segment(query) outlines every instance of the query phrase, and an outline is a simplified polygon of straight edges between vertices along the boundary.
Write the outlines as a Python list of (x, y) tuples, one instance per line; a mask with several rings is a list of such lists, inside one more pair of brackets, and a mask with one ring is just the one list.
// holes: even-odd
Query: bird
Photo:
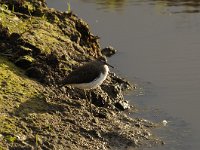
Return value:
[[(109, 67), (114, 68), (114, 67), (107, 63), (107, 62), (105, 57), (99, 57), (99, 58), (89, 62), (81, 66), (69, 73), (61, 83), (61, 87), (69, 85), (76, 88), (83, 89), (86, 96), (86, 91), (89, 91), (96, 88), (101, 85), (106, 78), (107, 78), (109, 71)], [(91, 101), (91, 94), (89, 100)], [(91, 106), (90, 107), (91, 109)]]

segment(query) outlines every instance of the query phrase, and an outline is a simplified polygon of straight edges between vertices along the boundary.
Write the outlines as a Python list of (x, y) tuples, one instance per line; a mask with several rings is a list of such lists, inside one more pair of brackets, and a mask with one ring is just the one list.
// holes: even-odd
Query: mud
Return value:
[(164, 143), (151, 133), (151, 129), (159, 125), (143, 119), (130, 118), (125, 114), (130, 111), (134, 111), (134, 107), (129, 105), (124, 98), (125, 91), (129, 90), (133, 90), (133, 85), (124, 79), (111, 72), (104, 83), (98, 88), (91, 91), (91, 100), (92, 98), (91, 110), (87, 100), (89, 93), (81, 90), (70, 87), (59, 88), (59, 82), (63, 80), (68, 73), (82, 64), (90, 61), (104, 55), (110, 56), (116, 52), (113, 48), (105, 48), (102, 52), (99, 42), (99, 38), (91, 33), (88, 24), (73, 13), (69, 11), (63, 12), (48, 8), (44, 0), (34, 1), (25, 0), (15, 1), (1, 0), (0, 5), (0, 90), (0, 149), (121, 149), (149, 147)]

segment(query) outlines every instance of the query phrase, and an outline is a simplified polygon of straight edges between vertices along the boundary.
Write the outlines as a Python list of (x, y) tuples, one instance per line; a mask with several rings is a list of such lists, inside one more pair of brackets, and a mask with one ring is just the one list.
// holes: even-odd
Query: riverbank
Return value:
[(85, 149), (113, 149), (133, 147), (149, 147), (162, 142), (151, 134), (150, 130), (158, 125), (146, 120), (130, 118), (124, 113), (124, 110), (134, 111), (132, 106), (129, 108), (123, 95), (125, 91), (132, 89), (133, 86), (127, 81), (115, 75), (115, 73), (110, 73), (108, 77), (101, 87), (92, 91), (92, 113), (86, 102), (87, 97), (82, 90), (76, 89), (69, 87), (59, 89), (58, 84), (69, 72), (84, 63), (103, 55), (102, 50), (98, 41), (99, 38), (91, 33), (88, 24), (70, 11), (62, 12), (48, 8), (43, 0), (32, 2), (28, 1), (8, 2), (4, 0), (0, 2), (0, 64), (0, 109), (0, 143), (1, 149)]

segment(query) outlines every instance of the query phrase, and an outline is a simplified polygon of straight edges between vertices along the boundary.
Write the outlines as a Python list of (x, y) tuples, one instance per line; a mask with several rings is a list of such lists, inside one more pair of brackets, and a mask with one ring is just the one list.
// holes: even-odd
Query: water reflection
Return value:
[[(165, 10), (166, 9), (170, 9), (166, 11), (168, 11), (172, 13), (199, 13), (200, 11), (200, 1), (198, 0), (175, 0), (177, 1), (169, 0), (94, 0), (80, 0), (87, 3), (95, 3), (99, 5), (100, 5), (100, 9), (113, 10), (121, 10), (125, 9), (125, 6), (132, 4), (136, 5), (137, 4), (142, 4), (145, 2), (150, 4), (155, 5)], [(176, 10), (173, 10), (174, 6), (176, 7)], [(177, 7), (181, 8), (179, 9), (181, 10), (177, 10)]]
[(92, 0), (81, 0), (84, 2), (91, 3), (95, 3), (101, 6), (100, 10), (101, 9), (105, 9), (114, 10), (122, 10), (126, 4), (128, 4), (130, 0), (94, 0), (96, 1)]
[[(159, 5), (163, 7), (164, 8), (168, 7), (171, 10), (168, 10), (172, 13), (199, 13), (200, 11), (200, 1), (198, 0), (178, 0), (174, 1), (170, 0), (150, 0), (153, 2), (157, 5)], [(175, 9), (173, 9), (174, 7), (175, 5)], [(176, 8), (179, 7), (179, 9)]]

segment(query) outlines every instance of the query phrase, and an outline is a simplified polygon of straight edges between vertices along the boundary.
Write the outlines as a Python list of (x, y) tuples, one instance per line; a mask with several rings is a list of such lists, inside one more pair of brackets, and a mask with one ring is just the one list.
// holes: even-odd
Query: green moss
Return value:
[[(7, 10), (4, 10), (0, 11), (0, 20), (3, 26), (8, 28), (10, 33), (10, 34), (14, 32), (21, 33), (22, 33), (27, 30), (28, 30), (27, 27), (27, 22), (23, 22), (25, 21), (21, 19), (16, 16), (15, 14), (11, 13), (11, 11)], [(1, 10), (1, 5), (0, 8)]]
[(36, 8), (32, 5), (34, 4), (29, 3), (31, 2), (25, 1), (24, 0), (23, 7), (28, 9), (29, 13), (33, 12), (35, 9)]
[(12, 134), (17, 134), (19, 131), (19, 129), (16, 125), (16, 120), (15, 118), (11, 118), (10, 116), (5, 115), (1, 115), (0, 118), (0, 133), (9, 134), (14, 135)]
[(6, 150), (6, 148), (2, 148), (4, 147), (0, 145), (0, 150)]
[(35, 61), (36, 60), (32, 57), (28, 55), (26, 55), (21, 57), (16, 61), (20, 61), (23, 60), (31, 63)]
[[(4, 27), (8, 28), (8, 30), (10, 34), (14, 33), (18, 33), (22, 35), (22, 37), (21, 38), (34, 46), (41, 50), (41, 53), (48, 54), (50, 54), (52, 50), (57, 49), (69, 48), (68, 43), (70, 43), (70, 39), (67, 35), (63, 33), (63, 29), (70, 25), (71, 27), (71, 21), (66, 19), (63, 25), (57, 15), (53, 15), (49, 18), (47, 18), (44, 13), (43, 17), (32, 16), (31, 14), (35, 9), (35, 8), (31, 3), (26, 1), (23, 5), (25, 5), (23, 7), (27, 8), (30, 13), (30, 14), (29, 18), (24, 19), (16, 16), (15, 13), (10, 11), (6, 9), (7, 7), (3, 6), (5, 7), (0, 6), (0, 20), (3, 26)], [(52, 21), (48, 20), (53, 20), (53, 23)], [(72, 30), (74, 29), (69, 29)]]
[[(36, 82), (29, 79), (24, 75), (24, 71), (20, 69), (6, 59), (0, 56), (0, 100), (0, 108), (4, 108), (6, 106), (11, 108), (9, 109), (13, 109), (14, 107), (13, 105), (17, 106), (20, 102), (24, 102), (28, 100), (32, 97), (34, 97), (38, 95), (41, 87)], [(6, 98), (6, 102), (5, 100)]]
[[(64, 35), (63, 34), (61, 30), (56, 26), (55, 26), (47, 21), (42, 19), (38, 17), (32, 17), (32, 25), (33, 23), (35, 27), (33, 31), (31, 28), (31, 26), (29, 31), (23, 33), (22, 38), (31, 44), (35, 46), (41, 50), (41, 54), (42, 53), (50, 54), (53, 49), (56, 49), (66, 47), (66, 42), (68, 43), (70, 39), (69, 38), (68, 36)], [(64, 42), (59, 42), (62, 41)]]
[(4, 139), (8, 142), (11, 143), (14, 143), (15, 142), (17, 138), (15, 136), (7, 135), (7, 137), (6, 135)]
[(32, 51), (33, 50), (27, 47), (25, 47), (21, 45), (20, 48), (22, 50), (26, 52), (27, 53), (31, 53)]
[(55, 23), (56, 24), (60, 22), (60, 19), (55, 15), (53, 14), (49, 17), (45, 17), (45, 20), (49, 22)]
[[(14, 33), (18, 33), (22, 35), (22, 39), (35, 46), (42, 51), (41, 52), (41, 53), (50, 54), (53, 49), (62, 49), (66, 47), (67, 50), (67, 44), (70, 43), (70, 38), (63, 33), (63, 32), (56, 24), (60, 23), (60, 19), (55, 15), (54, 14), (52, 19), (51, 17), (50, 20), (54, 19), (53, 24), (49, 22), (46, 16), (40, 17), (31, 16), (27, 19), (23, 19), (18, 17), (12, 12), (8, 10), (6, 10), (3, 7), (1, 12), (0, 10), (0, 20), (3, 26), (7, 28), (10, 34)], [(30, 12), (34, 11), (35, 8), (28, 2), (26, 2), (24, 7), (28, 8)], [(62, 26), (65, 26), (71, 23), (69, 23), (66, 19), (65, 25)]]
[[(0, 56), (0, 108), (0, 134), (6, 134), (10, 136), (5, 136), (4, 138), (7, 142), (11, 143), (15, 142), (17, 135), (23, 132), (21, 131), (27, 129), (25, 128), (20, 128), (19, 124), (20, 118), (18, 117), (26, 115), (33, 112), (41, 112), (41, 111), (46, 109), (45, 104), (44, 97), (41, 93), (43, 90), (41, 85), (40, 85), (35, 81), (28, 79), (24, 74), (24, 72), (6, 59), (4, 57)], [(12, 118), (9, 114), (15, 114)]]
[(59, 68), (62, 70), (66, 72), (73, 70), (72, 69), (68, 67), (62, 67), (64, 68)]

